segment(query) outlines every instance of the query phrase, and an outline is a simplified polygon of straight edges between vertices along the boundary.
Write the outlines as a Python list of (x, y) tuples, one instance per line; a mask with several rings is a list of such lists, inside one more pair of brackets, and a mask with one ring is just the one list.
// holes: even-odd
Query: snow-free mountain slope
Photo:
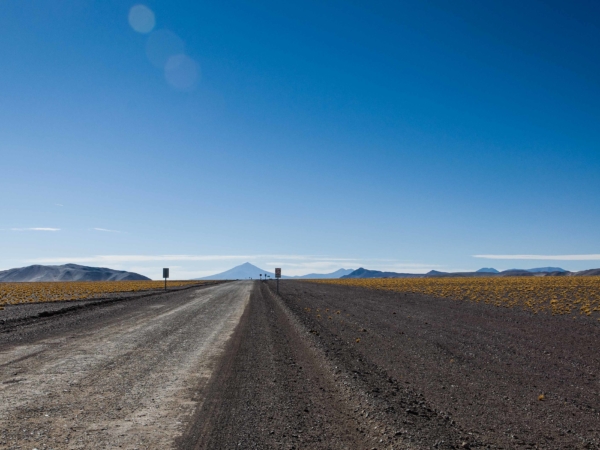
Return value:
[(443, 277), (447, 278), (462, 277), (494, 277), (498, 276), (502, 277), (511, 276), (547, 276), (598, 275), (600, 269), (593, 269), (575, 273), (556, 267), (544, 267), (546, 268), (527, 269), (511, 269), (499, 272), (495, 269), (489, 268), (484, 268), (474, 272), (443, 272), (432, 270), (425, 274), (411, 274), (379, 271), (360, 268), (349, 274), (340, 278), (414, 278)]
[(340, 278), (420, 278), (425, 275), (419, 274), (411, 274), (391, 272), (386, 272), (373, 270), (369, 270), (361, 267), (349, 274)]
[(255, 279), (259, 279), (260, 275), (266, 274), (275, 279), (274, 273), (262, 269), (248, 262), (245, 263), (228, 270), (224, 272), (213, 275), (207, 277), (199, 278), (201, 280), (225, 280), (248, 279), (250, 278)]
[(341, 268), (334, 272), (330, 273), (322, 274), (316, 273), (312, 273), (305, 275), (293, 277), (291, 278), (306, 279), (331, 279), (340, 278), (353, 272), (355, 269), (345, 269)]
[[(274, 273), (260, 268), (248, 262), (245, 263), (223, 272), (203, 278), (199, 278), (199, 280), (219, 280), (254, 279), (259, 279), (261, 274), (266, 274), (272, 278), (275, 278)], [(325, 274), (312, 273), (300, 276), (288, 276), (282, 273), (282, 278), (318, 279), (333, 278), (339, 278), (353, 272), (355, 269), (340, 269), (334, 272)], [(285, 272), (285, 268), (281, 269)]]
[(144, 280), (151, 280), (142, 275), (136, 273), (105, 268), (90, 267), (73, 264), (65, 264), (67, 265), (53, 266), (35, 265), (19, 268), (10, 269), (5, 271), (0, 271), (0, 282), (37, 282), (60, 281), (121, 281)]
[(567, 270), (557, 267), (540, 267), (542, 268), (525, 269), (528, 271), (534, 273), (540, 273), (545, 272), (549, 273), (556, 272), (567, 272)]
[(475, 272), (480, 273), (492, 273), (496, 274), (500, 272), (494, 268), (482, 268), (478, 270)]

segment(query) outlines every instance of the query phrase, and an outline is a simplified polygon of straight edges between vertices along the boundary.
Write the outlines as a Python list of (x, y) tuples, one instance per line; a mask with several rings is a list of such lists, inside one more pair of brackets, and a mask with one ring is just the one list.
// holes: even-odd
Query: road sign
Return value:
[(169, 268), (163, 268), (163, 277), (165, 281), (165, 292), (167, 289), (167, 278), (169, 278)]
[(275, 271), (275, 275), (277, 283), (277, 294), (279, 294), (279, 280), (281, 277), (281, 268), (276, 268)]

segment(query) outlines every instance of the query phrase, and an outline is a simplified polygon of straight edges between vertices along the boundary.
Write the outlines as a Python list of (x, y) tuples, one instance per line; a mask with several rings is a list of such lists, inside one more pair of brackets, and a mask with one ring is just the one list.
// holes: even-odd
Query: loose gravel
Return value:
[(82, 308), (55, 316), (31, 318), (20, 324), (0, 324), (0, 448), (302, 449), (513, 449), (517, 448), (564, 449), (600, 448), (600, 358), (596, 349), (600, 338), (600, 324), (585, 318), (570, 318), (417, 295), (285, 280), (276, 296), (274, 282), (239, 282)]
[(520, 448), (557, 449), (600, 448), (600, 359), (596, 350), (600, 337), (600, 325), (585, 319), (573, 319), (438, 298), (287, 280), (280, 282), (280, 296), (274, 295), (274, 283), (262, 283), (253, 293), (249, 305), (216, 371), (220, 375), (207, 385), (207, 399), (179, 443), (181, 448), (200, 449), (220, 448), (287, 449), (450, 449), (473, 448), (511, 449)]
[(0, 447), (12, 449), (52, 448), (59, 449), (121, 448), (171, 448), (195, 409), (203, 401), (202, 388), (211, 376), (215, 364), (246, 306), (252, 283), (240, 282), (170, 293), (88, 308), (28, 323), (0, 335)]

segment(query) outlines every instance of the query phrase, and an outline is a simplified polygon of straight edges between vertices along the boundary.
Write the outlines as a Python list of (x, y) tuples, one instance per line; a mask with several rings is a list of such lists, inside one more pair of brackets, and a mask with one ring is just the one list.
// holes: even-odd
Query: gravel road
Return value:
[(199, 408), (184, 435), (178, 442), (180, 449), (371, 449), (363, 435), (362, 422), (356, 413), (358, 406), (346, 393), (343, 382), (332, 373), (324, 355), (312, 346), (308, 331), (301, 326), (264, 283), (257, 282), (248, 306), (219, 364), (216, 377), (207, 385), (204, 404)]
[(373, 441), (373, 448), (518, 448), (567, 449), (600, 448), (600, 357), (597, 349), (600, 338), (600, 323), (585, 316), (555, 316), (521, 310), (426, 296), (284, 280), (281, 284), (282, 303), (306, 330), (311, 330), (327, 360), (351, 377), (353, 395), (359, 398), (362, 392), (368, 404), (364, 409), (373, 420), (371, 433), (376, 425), (382, 442)]
[(600, 359), (596, 348), (600, 338), (600, 324), (588, 318), (556, 317), (519, 310), (417, 295), (286, 280), (281, 282), (281, 296), (275, 296), (273, 283), (261, 283), (252, 292), (250, 303), (219, 364), (219, 376), (206, 386), (206, 399), (178, 443), (184, 449), (478, 449), (571, 449), (600, 448)]
[(0, 448), (18, 449), (171, 448), (195, 409), (202, 401), (202, 392), (228, 339), (238, 323), (247, 304), (252, 286), (251, 282), (236, 282), (91, 307), (58, 316), (45, 318), (5, 330), (0, 328), (0, 354)]
[(41, 316), (29, 322), (0, 324), (0, 448), (23, 449), (149, 448), (154, 449), (456, 449), (600, 449), (600, 360), (597, 349), (600, 338), (600, 323), (585, 317), (570, 318), (417, 295), (285, 280), (276, 296), (273, 282), (238, 282), (86, 307), (55, 316)]

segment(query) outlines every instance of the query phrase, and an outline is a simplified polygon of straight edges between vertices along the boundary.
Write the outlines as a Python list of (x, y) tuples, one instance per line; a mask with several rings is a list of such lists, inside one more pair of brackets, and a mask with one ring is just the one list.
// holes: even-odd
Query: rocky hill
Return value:
[(59, 281), (120, 281), (143, 280), (150, 280), (149, 278), (136, 273), (105, 268), (90, 267), (73, 264), (65, 264), (67, 265), (54, 266), (36, 265), (0, 271), (0, 282), (36, 282)]

